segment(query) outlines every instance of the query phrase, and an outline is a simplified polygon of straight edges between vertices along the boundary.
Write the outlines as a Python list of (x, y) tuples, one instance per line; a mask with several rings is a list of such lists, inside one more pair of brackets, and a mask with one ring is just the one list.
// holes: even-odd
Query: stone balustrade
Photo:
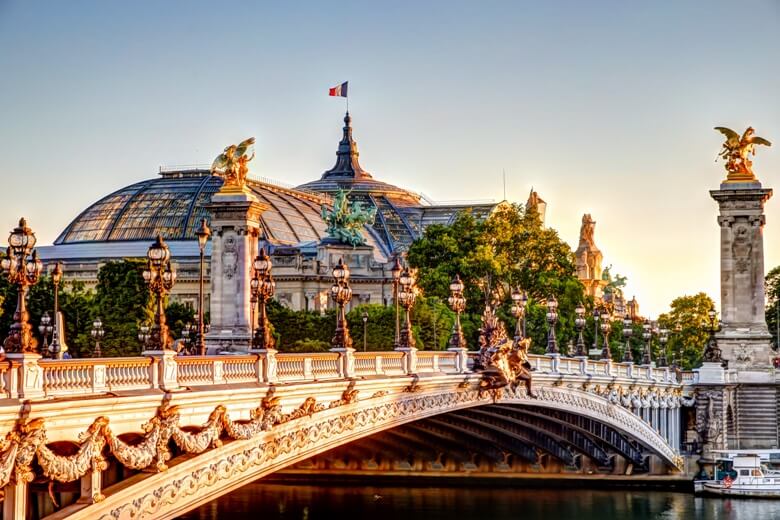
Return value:
[[(238, 384), (261, 384), (332, 380), (381, 376), (403, 376), (415, 374), (455, 374), (471, 372), (476, 353), (455, 349), (444, 351), (420, 351), (413, 349), (403, 351), (359, 352), (348, 349), (321, 353), (278, 353), (272, 350), (240, 355), (196, 356), (176, 356), (171, 352), (149, 352), (140, 357), (60, 360), (44, 360), (32, 355), (16, 359), (0, 367), (0, 395), (9, 398), (35, 398), (98, 394), (108, 392), (156, 389), (168, 390), (183, 387)], [(534, 371), (539, 374), (582, 376), (675, 384), (677, 379), (670, 369), (580, 358), (540, 355), (530, 355), (530, 361)], [(684, 385), (696, 384), (695, 372), (682, 372), (680, 382)]]

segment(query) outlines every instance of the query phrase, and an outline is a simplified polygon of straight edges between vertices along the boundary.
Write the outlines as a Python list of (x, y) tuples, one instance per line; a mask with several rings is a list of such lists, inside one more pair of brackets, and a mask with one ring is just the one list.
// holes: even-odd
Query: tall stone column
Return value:
[(716, 336), (718, 346), (721, 350), (723, 359), (728, 360), (730, 369), (736, 369), (740, 374), (740, 382), (759, 382), (769, 378), (768, 370), (771, 365), (771, 338), (765, 320), (765, 309), (763, 227), (765, 223), (764, 204), (772, 195), (772, 190), (763, 188), (758, 180), (748, 182), (723, 182), (718, 190), (710, 191), (711, 196), (718, 202), (720, 213), (718, 220), (720, 226), (721, 286), (721, 313), (723, 328)]
[(260, 215), (268, 207), (261, 203), (247, 188), (232, 187), (224, 188), (212, 197), (211, 203), (208, 208), (212, 215), (211, 226), (212, 230), (211, 281), (210, 309), (211, 329), (206, 339), (208, 353), (214, 353), (221, 348), (229, 347), (239, 350), (248, 350), (251, 342), (250, 282), (252, 274), (252, 264), (258, 250), (258, 239), (260, 235)]

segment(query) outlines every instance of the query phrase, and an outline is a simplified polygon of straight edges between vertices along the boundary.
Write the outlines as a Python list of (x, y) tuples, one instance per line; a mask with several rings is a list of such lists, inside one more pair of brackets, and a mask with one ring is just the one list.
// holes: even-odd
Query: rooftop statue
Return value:
[(590, 214), (584, 214), (582, 218), (582, 222), (580, 232), (580, 236), (579, 243), (581, 244), (590, 245), (591, 247), (595, 247), (594, 239), (595, 223)]
[(339, 190), (334, 198), (332, 210), (326, 205), (322, 205), (322, 217), (327, 225), (328, 236), (336, 239), (340, 242), (354, 247), (367, 244), (362, 232), (364, 225), (373, 225), (376, 214), (376, 207), (371, 207), (365, 210), (358, 201), (349, 202), (348, 193), (343, 190)]
[(604, 293), (610, 295), (614, 293), (621, 295), (626, 283), (627, 277), (617, 274), (613, 277), (611, 273), (612, 266), (611, 265), (603, 269), (602, 279), (607, 282), (607, 284), (604, 289)]
[(248, 169), (247, 163), (255, 157), (254, 148), (255, 138), (251, 137), (243, 141), (237, 145), (231, 145), (225, 148), (223, 152), (215, 159), (211, 167), (212, 174), (218, 175), (224, 179), (224, 183), (223, 188), (236, 188), (241, 189), (245, 186)]
[(725, 127), (715, 127), (715, 129), (723, 134), (726, 139), (718, 156), (726, 161), (725, 167), (728, 172), (727, 181), (736, 182), (746, 182), (755, 181), (756, 178), (752, 170), (752, 162), (749, 157), (755, 154), (755, 145), (760, 145), (771, 146), (771, 143), (766, 139), (754, 135), (755, 131), (752, 127), (748, 127), (742, 136), (730, 129)]

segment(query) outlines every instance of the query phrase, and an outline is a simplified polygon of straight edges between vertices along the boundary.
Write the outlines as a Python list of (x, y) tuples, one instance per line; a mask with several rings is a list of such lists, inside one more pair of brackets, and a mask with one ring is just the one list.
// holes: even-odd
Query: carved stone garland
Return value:
[[(326, 409), (312, 397), (307, 398), (300, 407), (288, 414), (282, 414), (278, 397), (266, 397), (258, 408), (252, 411), (250, 421), (231, 421), (225, 407), (218, 404), (198, 433), (187, 432), (179, 426), (180, 414), (178, 406), (161, 406), (157, 415), (142, 426), (145, 434), (141, 441), (131, 445), (121, 440), (111, 432), (108, 418), (100, 415), (79, 438), (79, 448), (76, 454), (66, 456), (58, 455), (47, 446), (44, 420), (40, 418), (22, 422), (0, 442), (0, 488), (12, 482), (31, 483), (35, 476), (31, 466), (36, 456), (44, 477), (63, 483), (77, 480), (92, 471), (102, 471), (109, 466), (102, 453), (107, 445), (111, 453), (124, 467), (141, 470), (152, 467), (158, 471), (165, 471), (171, 456), (168, 446), (170, 438), (183, 452), (197, 454), (221, 445), (220, 437), (224, 433), (233, 440), (252, 438), (261, 432), (270, 430), (274, 426)], [(340, 404), (350, 402), (356, 397), (356, 392), (347, 398), (335, 402)]]

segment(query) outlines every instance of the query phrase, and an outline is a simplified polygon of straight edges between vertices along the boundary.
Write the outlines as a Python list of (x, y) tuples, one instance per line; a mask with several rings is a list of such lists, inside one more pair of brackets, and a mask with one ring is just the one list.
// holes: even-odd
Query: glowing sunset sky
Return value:
[[(294, 2), (147, 2), (29, 2), (0, 0), (0, 231), (11, 230), (19, 216), (26, 216), (42, 243), (51, 243), (72, 218), (97, 199), (130, 183), (155, 176), (159, 165), (208, 163), (227, 145), (254, 134), (258, 140), (252, 174), (296, 185), (316, 178), (333, 165), (344, 109), (343, 100), (327, 97), (327, 88), (349, 79), (351, 111), (363, 167), (379, 179), (422, 192), (435, 200), (502, 199), (501, 169), (506, 170), (508, 200), (524, 202), (532, 185), (548, 203), (548, 222), (576, 249), (581, 216), (589, 211), (597, 222), (596, 242), (615, 271), (628, 276), (627, 298), (636, 294), (644, 314), (663, 312), (673, 297), (703, 290), (717, 298), (719, 269), (717, 206), (708, 196), (724, 176), (723, 166), (713, 162), (723, 139), (711, 127), (722, 124), (741, 131), (749, 124), (776, 146), (759, 151), (754, 168), (766, 187), (780, 187), (780, 3), (772, 0), (746, 2), (738, 8), (734, 1), (632, 2)], [(765, 232), (767, 269), (780, 264), (780, 200), (769, 200)]]

